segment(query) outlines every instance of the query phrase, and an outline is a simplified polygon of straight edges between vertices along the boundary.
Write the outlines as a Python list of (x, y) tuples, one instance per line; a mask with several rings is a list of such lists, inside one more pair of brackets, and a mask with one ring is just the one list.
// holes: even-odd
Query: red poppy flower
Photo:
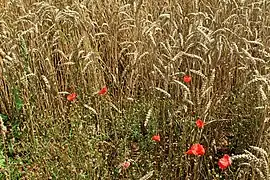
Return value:
[(123, 169), (127, 169), (130, 165), (131, 163), (128, 161), (124, 161), (126, 162), (122, 163), (122, 167)]
[(190, 83), (192, 78), (190, 77), (192, 76), (186, 75), (183, 77), (183, 81), (186, 83)]
[(107, 93), (108, 90), (106, 86), (104, 86), (98, 93), (99, 95), (103, 95)]
[(197, 119), (196, 124), (198, 128), (203, 128), (205, 124), (201, 119)]
[(193, 144), (190, 149), (185, 153), (191, 155), (201, 156), (205, 154), (205, 150), (203, 146), (200, 144)]
[(226, 154), (221, 158), (219, 159), (218, 164), (219, 168), (223, 170), (225, 169), (232, 164), (232, 161), (230, 156)]
[(154, 135), (152, 138), (153, 141), (160, 142), (160, 135)]
[(72, 93), (68, 95), (67, 98), (68, 101), (73, 101), (77, 98), (77, 94), (76, 93)]

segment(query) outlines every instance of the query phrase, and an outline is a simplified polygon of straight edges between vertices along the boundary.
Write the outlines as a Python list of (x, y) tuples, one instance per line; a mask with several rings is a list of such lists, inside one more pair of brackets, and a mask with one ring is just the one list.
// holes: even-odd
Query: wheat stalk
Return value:
[(169, 98), (171, 98), (171, 94), (166, 91), (165, 90), (158, 87), (155, 87), (155, 89), (163, 93)]

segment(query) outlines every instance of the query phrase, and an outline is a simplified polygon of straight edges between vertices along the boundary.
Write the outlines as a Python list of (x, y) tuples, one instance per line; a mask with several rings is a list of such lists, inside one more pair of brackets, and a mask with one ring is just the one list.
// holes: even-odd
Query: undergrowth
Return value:
[[(0, 179), (192, 179), (196, 180), (205, 179), (270, 179), (269, 168), (270, 143), (269, 108), (270, 32), (269, 9), (270, 5), (269, 1), (247, 0), (204, 0), (182, 1), (130, 0), (65, 0), (59, 1), (5, 0), (0, 2), (0, 118), (1, 132), (0, 155)], [(227, 153), (232, 161), (223, 167), (220, 163)], [(200, 151), (194, 150), (194, 146), (205, 148)]]

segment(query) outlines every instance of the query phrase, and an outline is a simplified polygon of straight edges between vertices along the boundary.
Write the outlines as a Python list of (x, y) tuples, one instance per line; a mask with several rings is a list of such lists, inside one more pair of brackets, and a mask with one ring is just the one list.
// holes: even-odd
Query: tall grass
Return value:
[[(1, 178), (8, 179), (137, 179), (141, 178), (168, 179), (269, 179), (269, 144), (270, 137), (269, 114), (270, 33), (269, 2), (256, 0), (193, 1), (119, 0), (100, 0), (10, 1), (0, 2), (0, 111), (2, 122), (2, 138), (0, 158)], [(202, 143), (206, 148), (206, 154), (202, 157), (187, 156), (185, 153), (192, 143)], [(217, 161), (225, 153), (230, 154), (234, 161), (229, 170), (224, 171), (218, 170)], [(199, 117), (206, 122), (206, 126), (201, 130), (195, 127), (195, 121)], [(96, 92), (106, 84), (109, 93), (100, 97)], [(66, 95), (74, 92), (78, 94), (78, 98), (73, 102), (67, 101)], [(123, 171), (120, 164), (126, 160), (131, 161), (131, 166)], [(161, 135), (161, 143), (155, 143), (150, 138), (155, 134)], [(191, 83), (186, 83), (181, 79), (187, 74), (192, 77)], [(259, 166), (257, 162), (263, 162), (263, 167)], [(267, 153), (259, 155), (262, 150)]]

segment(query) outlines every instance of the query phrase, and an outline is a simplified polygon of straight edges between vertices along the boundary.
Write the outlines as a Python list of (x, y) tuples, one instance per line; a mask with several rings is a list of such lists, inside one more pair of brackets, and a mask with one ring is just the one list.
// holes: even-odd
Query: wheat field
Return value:
[[(270, 113), (269, 108), (270, 84), (270, 1), (265, 0), (62, 0), (0, 0), (0, 130), (1, 134), (0, 153), (0, 179), (85, 179), (102, 180), (120, 179), (203, 180), (270, 180)], [(221, 159), (227, 154), (230, 160), (226, 165)], [(200, 144), (203, 149), (199, 152), (193, 144)]]

